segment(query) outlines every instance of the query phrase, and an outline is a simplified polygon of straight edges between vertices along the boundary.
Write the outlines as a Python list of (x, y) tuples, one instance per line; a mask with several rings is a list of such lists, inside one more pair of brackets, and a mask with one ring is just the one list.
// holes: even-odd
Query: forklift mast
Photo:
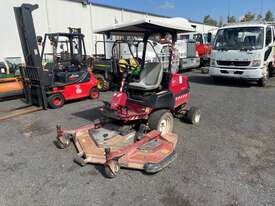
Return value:
[(37, 39), (33, 21), (32, 12), (38, 8), (37, 4), (33, 5), (29, 4), (23, 4), (19, 7), (14, 7), (14, 9), (17, 25), (19, 35), (26, 66), (25, 65), (25, 69), (21, 68), (21, 73), (23, 81), (25, 97), (28, 104), (34, 105), (36, 106), (43, 107), (43, 109), (47, 109), (47, 100), (45, 88), (48, 82), (48, 76), (47, 71), (43, 71), (42, 66), (42, 62), (39, 50), (37, 43)]

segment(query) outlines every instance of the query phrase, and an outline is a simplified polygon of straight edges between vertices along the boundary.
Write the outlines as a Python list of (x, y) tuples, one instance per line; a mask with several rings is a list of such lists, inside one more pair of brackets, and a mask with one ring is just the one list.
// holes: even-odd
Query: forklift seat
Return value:
[(152, 62), (144, 64), (144, 69), (143, 69), (140, 74), (140, 80), (137, 82), (133, 82), (128, 85), (128, 86), (130, 89), (148, 91), (157, 89), (160, 85), (163, 77), (163, 69), (160, 63), (156, 62)]

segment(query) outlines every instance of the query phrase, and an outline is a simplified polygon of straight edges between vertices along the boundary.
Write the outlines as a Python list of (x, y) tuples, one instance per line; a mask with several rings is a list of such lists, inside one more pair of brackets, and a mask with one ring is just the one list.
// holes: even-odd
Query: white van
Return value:
[(220, 28), (217, 33), (214, 43), (210, 63), (209, 74), (216, 80), (221, 77), (237, 78), (249, 80), (257, 81), (260, 86), (265, 86), (268, 79), (273, 69), (273, 58), (272, 49), (274, 42), (274, 28), (271, 24), (265, 23), (238, 23), (240, 24), (231, 25)]

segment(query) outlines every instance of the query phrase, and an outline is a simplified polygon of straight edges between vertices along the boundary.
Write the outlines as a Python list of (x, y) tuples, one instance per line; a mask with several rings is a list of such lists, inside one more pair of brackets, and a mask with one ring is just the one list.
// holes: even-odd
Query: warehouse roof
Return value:
[[(169, 16), (167, 16), (154, 13), (147, 12), (131, 9), (124, 8), (120, 7), (98, 3), (96, 3), (91, 0), (66, 0), (68, 1), (77, 2), (87, 5), (87, 4), (91, 4), (96, 6), (108, 8), (119, 10), (123, 10), (125, 11), (132, 12), (136, 13), (143, 14), (151, 16), (161, 17), (166, 18), (172, 18)], [(191, 20), (188, 21), (195, 24), (204, 24), (204, 23)]]

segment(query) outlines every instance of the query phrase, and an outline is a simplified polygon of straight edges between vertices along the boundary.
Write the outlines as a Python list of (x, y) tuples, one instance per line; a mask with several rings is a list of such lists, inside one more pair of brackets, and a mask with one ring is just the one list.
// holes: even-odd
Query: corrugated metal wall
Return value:
[[(23, 56), (16, 25), (13, 9), (14, 6), (19, 6), (23, 3), (39, 4), (39, 9), (33, 12), (33, 16), (37, 35), (43, 35), (47, 32), (66, 32), (68, 27), (80, 27), (85, 35), (86, 49), (88, 54), (94, 54), (94, 44), (96, 40), (102, 40), (101, 36), (93, 34), (93, 30), (119, 22), (126, 20), (128, 21), (132, 19), (141, 19), (148, 15), (135, 12), (131, 12), (120, 9), (105, 7), (97, 5), (82, 5), (84, 4), (63, 0), (12, 0), (8, 1), (0, 0), (0, 6), (1, 10), (0, 15), (0, 29), (1, 27), (0, 38), (1, 45), (0, 54), (0, 58)], [(150, 16), (150, 18), (162, 19), (162, 17)]]

